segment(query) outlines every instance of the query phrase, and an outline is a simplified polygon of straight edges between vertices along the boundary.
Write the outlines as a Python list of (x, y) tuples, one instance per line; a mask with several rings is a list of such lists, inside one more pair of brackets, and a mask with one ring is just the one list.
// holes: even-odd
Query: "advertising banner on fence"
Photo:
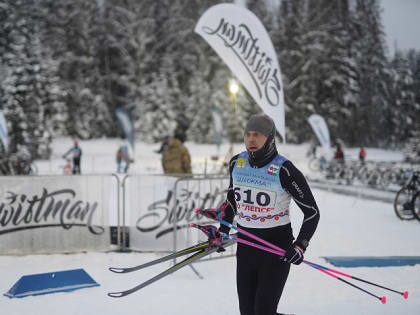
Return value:
[(284, 97), (281, 73), (276, 53), (268, 33), (258, 18), (250, 11), (243, 7), (232, 4), (218, 4), (208, 9), (200, 18), (195, 27), (195, 32), (202, 36), (221, 58), (241, 82), (264, 112), (275, 121), (276, 127), (284, 142), (286, 134), (285, 129)]
[(171, 176), (145, 176), (130, 176), (127, 183), (129, 199), (127, 203), (130, 219), (130, 247), (137, 250), (164, 251), (170, 251), (176, 248), (180, 249), (206, 239), (202, 232), (189, 227), (189, 223), (196, 222), (211, 224), (217, 224), (194, 214), (194, 208), (216, 208), (226, 199), (226, 190), (229, 184), (229, 177), (195, 179), (190, 177), (184, 179)]
[(110, 236), (108, 223), (110, 199), (111, 176), (24, 176), (20, 177), (0, 177), (0, 254), (24, 254), (74, 252), (92, 250), (109, 250)]

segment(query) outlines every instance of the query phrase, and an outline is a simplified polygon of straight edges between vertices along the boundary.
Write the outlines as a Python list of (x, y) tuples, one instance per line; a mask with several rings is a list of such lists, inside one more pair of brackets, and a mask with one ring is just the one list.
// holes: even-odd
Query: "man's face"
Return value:
[(265, 143), (267, 139), (268, 138), (261, 133), (256, 131), (249, 131), (245, 133), (244, 138), (244, 142), (247, 150), (251, 152), (255, 152), (262, 148)]

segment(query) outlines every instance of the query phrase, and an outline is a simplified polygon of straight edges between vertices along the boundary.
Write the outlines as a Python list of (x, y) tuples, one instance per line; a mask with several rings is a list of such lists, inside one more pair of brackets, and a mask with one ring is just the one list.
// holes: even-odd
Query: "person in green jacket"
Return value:
[(165, 174), (192, 174), (191, 165), (191, 160), (189, 152), (187, 148), (183, 144), (186, 138), (184, 130), (177, 129), (175, 132), (173, 139), (171, 139), (166, 147), (162, 153), (162, 166)]

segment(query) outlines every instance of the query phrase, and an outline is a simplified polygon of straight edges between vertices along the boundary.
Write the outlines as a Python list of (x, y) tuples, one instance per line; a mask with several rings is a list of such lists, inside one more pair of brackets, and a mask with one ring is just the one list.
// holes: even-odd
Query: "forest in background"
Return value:
[[(9, 137), (9, 153), (27, 149), (33, 159), (48, 158), (51, 153), (50, 145), (53, 138), (63, 136), (85, 139), (124, 136), (114, 112), (120, 107), (129, 113), (134, 125), (136, 139), (152, 143), (173, 132), (182, 121), (189, 141), (200, 143), (214, 143), (216, 136), (211, 112), (215, 107), (222, 112), (226, 136), (231, 133), (236, 141), (241, 141), (244, 124), (250, 115), (261, 110), (242, 86), (237, 97), (237, 108), (234, 112), (228, 89), (233, 74), (207, 43), (193, 31), (200, 16), (213, 5), (227, 1), (201, 0), (0, 0), (0, 108), (7, 118)], [(314, 112), (326, 118), (333, 143), (339, 140), (350, 146), (372, 146), (386, 148), (399, 148), (415, 137), (420, 129), (420, 51), (398, 51), (391, 57), (386, 46), (384, 30), (381, 20), (381, 8), (378, 0), (279, 0), (278, 5), (265, 1), (247, 0), (247, 8), (257, 15), (267, 30), (276, 50), (283, 78), (286, 114), (286, 139), (288, 143), (302, 143), (315, 138), (307, 119)]]

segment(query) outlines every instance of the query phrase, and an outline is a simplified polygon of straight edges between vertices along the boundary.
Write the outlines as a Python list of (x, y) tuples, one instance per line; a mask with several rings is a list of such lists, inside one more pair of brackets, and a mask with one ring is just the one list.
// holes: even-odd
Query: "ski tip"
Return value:
[(107, 294), (109, 297), (118, 298), (123, 296), (123, 293), (121, 292), (117, 292), (113, 293), (107, 293)]
[(382, 304), (386, 304), (386, 298), (384, 295), (381, 299)]
[(403, 294), (404, 299), (407, 299), (408, 297), (409, 292), (407, 291), (406, 290)]
[(200, 211), (200, 209), (199, 208), (195, 208), (194, 211), (195, 213), (199, 213)]

